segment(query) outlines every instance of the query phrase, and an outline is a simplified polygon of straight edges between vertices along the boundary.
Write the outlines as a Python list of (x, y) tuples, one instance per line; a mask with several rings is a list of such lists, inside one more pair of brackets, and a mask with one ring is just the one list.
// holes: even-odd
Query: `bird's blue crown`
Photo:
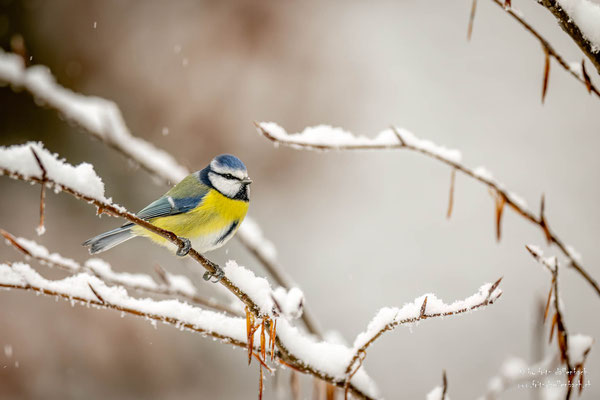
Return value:
[(246, 167), (242, 161), (238, 158), (232, 155), (228, 154), (223, 154), (214, 158), (213, 162), (210, 164), (216, 167), (227, 168), (234, 170), (246, 170)]

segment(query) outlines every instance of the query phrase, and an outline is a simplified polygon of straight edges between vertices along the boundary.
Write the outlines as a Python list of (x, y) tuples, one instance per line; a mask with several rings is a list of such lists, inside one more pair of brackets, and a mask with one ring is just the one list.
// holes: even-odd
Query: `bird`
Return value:
[[(186, 256), (192, 246), (201, 254), (221, 247), (235, 235), (246, 215), (249, 205), (250, 180), (245, 164), (238, 158), (228, 153), (214, 157), (205, 168), (189, 175), (162, 196), (142, 209), (135, 215), (158, 227), (174, 233), (184, 242), (184, 246), (177, 248), (176, 255)], [(96, 254), (110, 249), (136, 236), (147, 237), (161, 245), (176, 248), (171, 242), (159, 235), (133, 223), (126, 223), (120, 227), (98, 235), (85, 241), (82, 245), (88, 247), (90, 254)], [(205, 275), (205, 279), (210, 279), (211, 275)]]

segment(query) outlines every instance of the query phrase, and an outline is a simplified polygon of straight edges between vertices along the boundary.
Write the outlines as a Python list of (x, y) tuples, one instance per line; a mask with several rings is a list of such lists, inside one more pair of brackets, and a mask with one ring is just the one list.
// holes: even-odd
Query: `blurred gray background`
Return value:
[[(303, 290), (308, 304), (325, 330), (336, 330), (350, 343), (382, 306), (397, 306), (429, 291), (450, 302), (473, 294), (481, 284), (504, 276), (502, 300), (488, 309), (460, 317), (426, 321), (413, 329), (401, 328), (383, 337), (369, 352), (365, 365), (387, 399), (419, 399), (440, 382), (443, 368), (447, 370), (451, 398), (468, 400), (481, 394), (506, 357), (513, 354), (532, 361), (534, 349), (548, 338), (534, 338), (537, 302), (549, 289), (549, 275), (525, 252), (525, 243), (545, 245), (541, 231), (506, 209), (501, 243), (494, 238), (494, 203), (486, 188), (458, 174), (453, 217), (445, 220), (450, 170), (436, 161), (408, 152), (314, 153), (274, 147), (255, 132), (252, 121), (274, 120), (291, 132), (322, 122), (371, 136), (393, 123), (413, 131), (416, 135), (462, 151), (466, 165), (484, 165), (537, 210), (541, 193), (546, 193), (548, 221), (561, 237), (583, 254), (583, 263), (594, 277), (600, 278), (598, 185), (600, 174), (598, 113), (600, 102), (553, 62), (545, 106), (540, 100), (544, 56), (539, 43), (490, 1), (479, 1), (472, 42), (465, 40), (471, 1), (309, 2), (12, 1), (0, 0), (0, 42), (6, 51), (16, 34), (22, 35), (31, 63), (48, 65), (61, 84), (83, 93), (116, 100), (132, 133), (167, 150), (191, 170), (201, 169), (214, 155), (229, 151), (244, 160), (254, 180), (250, 213), (276, 245), (280, 262)], [(178, 399), (255, 398), (259, 370), (246, 366), (245, 353), (198, 336), (110, 311), (92, 310), (14, 290), (0, 293), (0, 348), (11, 345), (12, 357), (0, 352), (0, 397), (59, 399)], [(139, 209), (168, 189), (113, 151), (60, 119), (55, 112), (37, 107), (29, 95), (0, 87), (0, 145), (40, 140), (71, 163), (91, 161), (106, 183), (107, 194), (133, 211)], [(88, 256), (80, 242), (121, 222), (107, 217), (97, 219), (93, 208), (64, 194), (47, 196), (47, 234), (37, 239), (39, 187), (0, 178), (0, 226), (17, 235), (33, 239), (66, 256), (83, 262)], [(196, 267), (139, 238), (102, 255), (117, 271), (153, 271), (155, 263), (193, 278), (208, 296), (217, 292), (201, 281)], [(568, 330), (600, 337), (599, 298), (578, 275), (565, 269), (561, 281)], [(582, 55), (548, 12), (531, 1), (512, 1), (567, 59), (580, 62)], [(210, 256), (219, 263), (231, 258), (263, 275), (259, 264), (235, 240)], [(590, 384), (581, 398), (594, 400), (600, 396), (600, 350), (593, 349), (586, 366)], [(0, 261), (17, 261), (22, 257), (2, 244)], [(514, 389), (505, 398), (531, 399), (532, 390)], [(312, 398), (312, 380), (303, 377), (303, 398)], [(274, 399), (273, 378), (268, 377), (265, 397)], [(61, 277), (60, 272), (38, 268), (46, 277)]]

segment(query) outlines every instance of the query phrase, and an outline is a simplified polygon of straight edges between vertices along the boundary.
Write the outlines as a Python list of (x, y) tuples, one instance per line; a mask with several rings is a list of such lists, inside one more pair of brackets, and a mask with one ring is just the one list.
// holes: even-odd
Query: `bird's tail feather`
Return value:
[(110, 249), (135, 236), (131, 231), (131, 225), (114, 229), (89, 239), (82, 244), (84, 246), (89, 246), (89, 250), (90, 254), (96, 254)]

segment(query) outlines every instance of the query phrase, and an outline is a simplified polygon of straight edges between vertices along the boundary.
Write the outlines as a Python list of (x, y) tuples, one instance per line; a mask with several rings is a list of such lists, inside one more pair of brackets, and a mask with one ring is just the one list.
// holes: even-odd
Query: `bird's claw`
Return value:
[(176, 255), (181, 257), (186, 256), (189, 252), (191, 248), (191, 243), (189, 239), (181, 237), (180, 239), (183, 243), (178, 249), (176, 253)]
[(203, 276), (204, 281), (211, 281), (209, 280), (213, 277), (217, 278), (215, 280), (210, 282), (217, 283), (225, 276), (223, 269), (216, 264), (211, 262), (207, 260), (211, 265), (214, 268), (215, 272), (206, 271)]

